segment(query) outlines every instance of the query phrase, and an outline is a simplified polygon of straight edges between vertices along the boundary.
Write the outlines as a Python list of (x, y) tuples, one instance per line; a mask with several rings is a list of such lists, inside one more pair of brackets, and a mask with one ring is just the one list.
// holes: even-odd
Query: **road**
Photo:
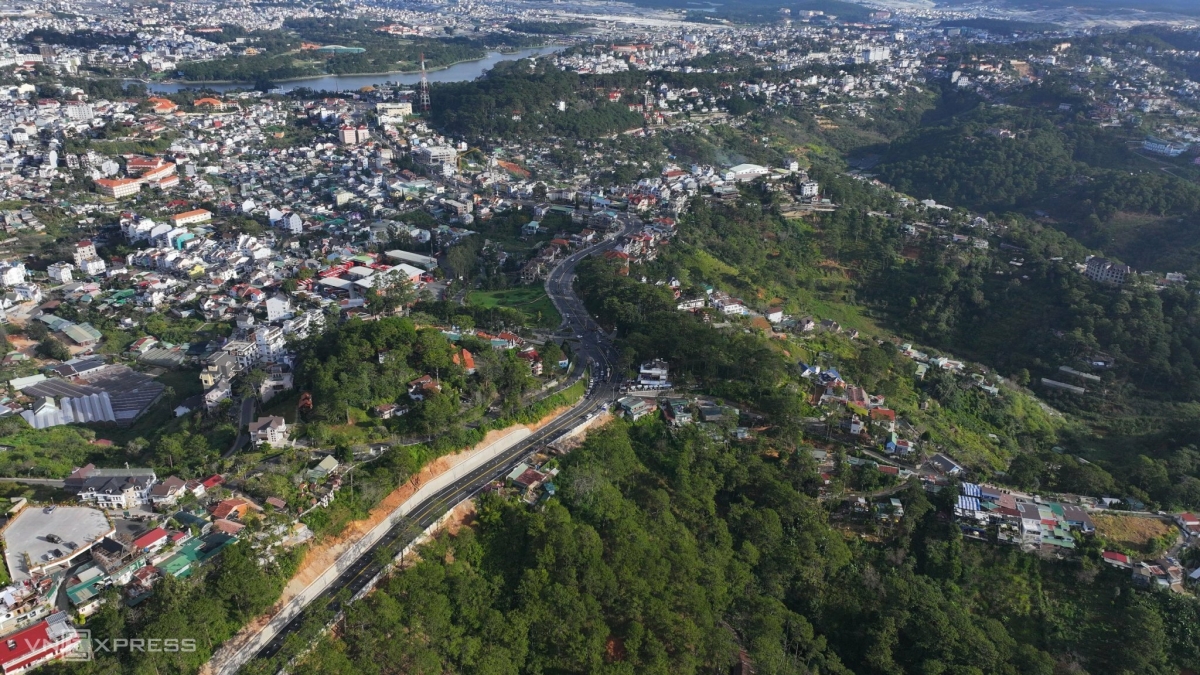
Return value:
[(252, 397), (247, 397), (242, 400), (239, 413), (239, 434), (229, 450), (223, 456), (223, 458), (229, 458), (235, 454), (250, 441), (250, 437), (248, 429), (249, 425), (254, 421), (255, 399)]
[[(364, 589), (384, 569), (381, 560), (390, 560), (454, 506), (475, 496), (487, 485), (505, 475), (540, 448), (602, 409), (613, 399), (622, 378), (614, 369), (616, 354), (609, 338), (589, 316), (572, 287), (576, 266), (582, 259), (610, 245), (607, 240), (567, 257), (548, 276), (545, 289), (564, 318), (559, 331), (575, 341), (575, 358), (591, 367), (593, 375), (586, 394), (576, 406), (518, 444), (418, 505), (376, 543), (349, 566), (328, 588), (301, 611), (266, 645), (255, 655), (255, 659), (272, 659), (283, 649), (288, 637), (300, 630), (307, 618), (320, 608), (336, 616), (345, 601)], [(629, 232), (635, 225), (629, 222), (623, 231)], [(578, 368), (579, 378), (585, 369)]]

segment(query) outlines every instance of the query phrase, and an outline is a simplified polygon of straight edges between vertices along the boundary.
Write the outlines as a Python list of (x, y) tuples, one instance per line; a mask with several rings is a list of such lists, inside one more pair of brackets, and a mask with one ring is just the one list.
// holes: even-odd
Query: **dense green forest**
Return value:
[[(522, 60), (499, 63), (483, 77), (473, 81), (439, 85), (432, 90), (433, 121), (444, 132), (473, 139), (537, 137), (552, 135), (591, 138), (640, 127), (644, 121), (640, 113), (630, 112), (626, 105), (609, 103), (603, 93), (584, 86), (584, 80), (574, 73), (564, 72), (549, 64)], [(560, 100), (567, 103), (567, 111), (558, 111), (555, 106)]]
[(324, 639), (302, 664), (307, 673), (445, 672), (481, 673), (726, 673), (743, 651), (760, 673), (1006, 673), (1028, 675), (1074, 672), (1151, 675), (1200, 666), (1196, 601), (1178, 595), (1133, 591), (1125, 575), (1101, 569), (1092, 549), (1077, 561), (1044, 561), (1013, 549), (966, 542), (948, 519), (950, 499), (929, 498), (918, 488), (903, 493), (906, 516), (884, 544), (866, 544), (829, 520), (810, 494), (817, 476), (804, 448), (720, 444), (693, 430), (672, 434), (658, 421), (628, 427), (620, 422), (594, 436), (563, 460), (559, 495), (537, 509), (491, 496), (481, 500), (476, 528), (428, 545), (416, 565), (392, 577), (363, 602), (351, 606), (335, 634)]

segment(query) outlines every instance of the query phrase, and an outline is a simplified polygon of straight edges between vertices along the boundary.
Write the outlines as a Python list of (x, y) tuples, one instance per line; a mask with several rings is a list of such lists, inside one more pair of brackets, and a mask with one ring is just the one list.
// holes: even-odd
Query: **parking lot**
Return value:
[[(75, 506), (61, 506), (51, 509), (31, 506), (25, 509), (14, 518), (3, 534), (6, 563), (14, 582), (30, 578), (26, 557), (36, 565), (49, 559), (67, 556), (76, 557), (111, 531), (112, 527), (101, 511), (92, 508)], [(61, 541), (56, 542), (46, 538), (51, 534)]]

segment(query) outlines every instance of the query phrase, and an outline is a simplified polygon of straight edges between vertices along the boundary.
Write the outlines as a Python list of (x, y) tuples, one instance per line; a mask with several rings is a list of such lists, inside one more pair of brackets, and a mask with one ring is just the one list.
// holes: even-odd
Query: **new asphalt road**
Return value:
[[(507, 451), (421, 503), (344, 571), (327, 589), (300, 612), (265, 646), (255, 655), (256, 660), (274, 658), (284, 647), (288, 637), (296, 633), (313, 613), (320, 612), (327, 616), (337, 615), (344, 603), (365, 588), (394, 556), (454, 506), (473, 497), (489, 483), (507, 474), (536, 450), (599, 411), (612, 399), (620, 384), (619, 374), (615, 372), (616, 353), (609, 338), (591, 318), (572, 288), (577, 264), (584, 258), (604, 248), (609, 242), (604, 241), (568, 257), (550, 273), (546, 282), (547, 293), (564, 318), (560, 330), (571, 343), (578, 364), (585, 362), (591, 367), (592, 377), (586, 395), (577, 405)], [(628, 222), (622, 232), (628, 232), (634, 225)]]

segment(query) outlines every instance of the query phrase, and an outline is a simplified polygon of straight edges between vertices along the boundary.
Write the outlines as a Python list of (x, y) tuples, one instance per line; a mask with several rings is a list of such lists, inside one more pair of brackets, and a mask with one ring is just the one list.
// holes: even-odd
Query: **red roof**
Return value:
[(150, 547), (168, 537), (166, 530), (161, 527), (157, 527), (135, 539), (133, 543), (136, 548), (142, 549)]
[(204, 479), (201, 484), (208, 490), (221, 484), (225, 481), (222, 476), (218, 474), (214, 474), (206, 479)]
[(1127, 565), (1130, 563), (1128, 556), (1125, 555), (1118, 552), (1110, 551), (1106, 551), (1101, 555), (1104, 560), (1116, 562)]
[(5, 673), (18, 672), (34, 663), (51, 655), (61, 655), (71, 650), (79, 641), (78, 634), (73, 632), (68, 638), (56, 643), (51, 639), (48, 621), (42, 620), (30, 627), (7, 636), (0, 643), (0, 663)]

